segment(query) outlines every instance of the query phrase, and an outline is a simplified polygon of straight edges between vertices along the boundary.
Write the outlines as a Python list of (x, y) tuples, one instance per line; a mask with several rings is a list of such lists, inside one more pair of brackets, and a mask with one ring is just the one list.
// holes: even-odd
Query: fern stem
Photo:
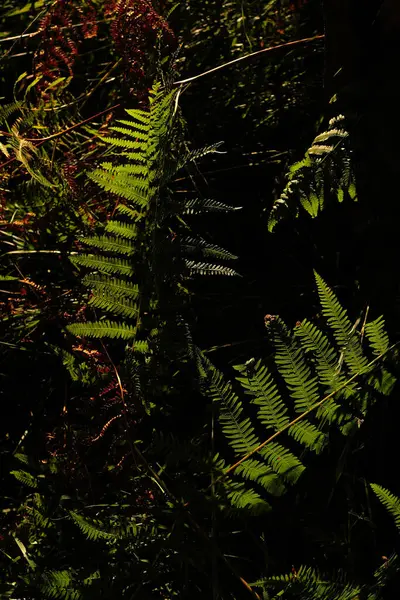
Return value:
[(235, 59), (206, 71), (195, 76), (180, 81), (174, 82), (174, 85), (181, 85), (186, 84), (231, 65), (250, 58), (263, 53), (272, 51), (284, 48), (302, 44), (325, 38), (325, 34), (322, 34), (311, 37), (305, 38), (299, 40), (295, 40), (282, 44), (262, 49)]
[(240, 465), (280, 435), (291, 427), (299, 422), (334, 396), (339, 392), (346, 388), (350, 384), (359, 376), (368, 371), (371, 366), (372, 366), (391, 350), (395, 348), (400, 342), (397, 342), (391, 346), (384, 352), (375, 358), (362, 370), (357, 372), (342, 385), (330, 393), (314, 404), (306, 411), (280, 429), (246, 455), (226, 470), (215, 482), (216, 483), (236, 469)]

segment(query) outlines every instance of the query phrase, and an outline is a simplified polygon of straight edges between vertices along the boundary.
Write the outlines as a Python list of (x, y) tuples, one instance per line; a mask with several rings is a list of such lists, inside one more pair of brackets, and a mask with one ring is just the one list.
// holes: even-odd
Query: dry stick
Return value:
[[(34, 147), (37, 148), (47, 141), (54, 139), (71, 131), (93, 120), (98, 117), (115, 109), (121, 106), (117, 104), (92, 116), (68, 128), (44, 138), (38, 140), (37, 138), (23, 138), (27, 141), (38, 142)], [(0, 165), (0, 169), (17, 160), (16, 157), (13, 157)]]
[(225, 471), (215, 482), (216, 483), (222, 479), (253, 455), (259, 451), (269, 443), (291, 427), (296, 424), (335, 395), (346, 387), (384, 356), (391, 350), (397, 346), (400, 342), (397, 342), (391, 346), (384, 352), (371, 361), (363, 370), (356, 373), (342, 385), (313, 405), (306, 411), (290, 422), (281, 429), (276, 432), (250, 452)]
[[(130, 447), (131, 453), (134, 459), (136, 455), (153, 478), (165, 495), (171, 499), (176, 506), (186, 509), (187, 503), (183, 506), (178, 500), (170, 491), (166, 485), (148, 462), (134, 442), (133, 443), (128, 433), (128, 429), (129, 425), (127, 417), (127, 407), (125, 397), (125, 393), (119, 373), (105, 345), (101, 343), (104, 351), (114, 370), (120, 391), (123, 408), (123, 414), (126, 430), (128, 443)], [(185, 509), (185, 513), (190, 523), (196, 531), (208, 544), (212, 544), (217, 553), (229, 569), (242, 584), (252, 595), (255, 600), (261, 600), (260, 596), (236, 570), (217, 546), (209, 538), (189, 512)]]
[(31, 35), (26, 33), (35, 22), (44, 15), (48, 12), (57, 4), (57, 0), (54, 0), (54, 2), (43, 10), (39, 12), (27, 26), (21, 35), (17, 36), (14, 42), (8, 50), (0, 57), (0, 61), (1, 61), (8, 57), (13, 50), (18, 41), (21, 37), (25, 37)]
[(262, 49), (238, 58), (232, 60), (228, 62), (218, 66), (192, 77), (182, 80), (175, 82), (174, 81), (174, 85), (182, 85), (193, 81), (212, 73), (220, 70), (228, 66), (235, 64), (239, 62), (253, 57), (262, 53), (269, 52), (288, 47), (302, 44), (325, 38), (325, 35), (321, 34), (312, 37), (300, 39), (270, 47)]
[[(30, 33), (23, 33), (19, 35), (9, 37), (0, 39), (0, 44), (5, 42), (17, 40), (17, 41), (24, 38), (31, 38), (43, 33), (43, 29), (39, 29)], [(52, 30), (63, 30), (68, 29), (68, 30), (81, 27), (85, 24), (83, 23), (77, 23), (70, 26), (62, 26), (61, 28), (57, 26), (53, 26), (48, 29)], [(96, 20), (93, 24), (97, 24), (110, 21), (112, 19), (104, 19), (100, 20)]]

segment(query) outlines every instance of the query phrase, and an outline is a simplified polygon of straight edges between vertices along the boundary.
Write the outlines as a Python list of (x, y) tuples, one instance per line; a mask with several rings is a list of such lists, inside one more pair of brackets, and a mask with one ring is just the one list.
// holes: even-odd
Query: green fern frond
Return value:
[(128, 298), (137, 299), (140, 297), (139, 286), (128, 280), (124, 280), (120, 279), (107, 277), (106, 275), (94, 274), (89, 274), (84, 277), (83, 282), (86, 286), (100, 293), (109, 294), (114, 297), (117, 296), (124, 296)]
[(219, 420), (221, 425), (222, 430), (228, 441), (237, 454), (247, 454), (260, 444), (259, 440), (255, 434), (253, 425), (248, 417), (242, 419), (243, 409), (241, 404), (229, 385), (221, 385), (221, 380), (214, 375), (211, 385), (211, 392), (215, 400), (219, 400), (220, 404)]
[(217, 265), (208, 263), (204, 263), (187, 260), (184, 260), (190, 276), (196, 275), (200, 275), (204, 276), (209, 275), (232, 276), (238, 276), (239, 274), (234, 270), (230, 268), (226, 267), (222, 265)]
[(72, 256), (71, 260), (74, 264), (97, 270), (104, 273), (127, 275), (133, 275), (133, 269), (131, 263), (125, 260), (117, 258), (99, 256), (87, 254), (79, 254), (81, 255)]
[(113, 236), (99, 235), (101, 236), (82, 237), (78, 238), (81, 242), (85, 244), (99, 249), (106, 253), (109, 252), (117, 253), (128, 256), (132, 256), (134, 254), (135, 248), (129, 241), (126, 241), (126, 239)]
[(183, 201), (183, 203), (178, 205), (178, 210), (181, 214), (185, 215), (198, 215), (210, 212), (219, 212), (226, 213), (242, 209), (239, 207), (234, 207), (212, 199), (201, 199), (197, 198)]
[[(252, 396), (251, 402), (258, 407), (257, 422), (266, 430), (259, 443), (259, 429), (245, 411), (245, 405), (231, 385), (200, 353), (199, 372), (205, 390), (219, 405), (218, 420), (225, 438), (238, 455), (244, 455), (240, 463), (232, 469), (236, 475), (263, 487), (269, 494), (275, 485), (282, 492), (282, 481), (291, 484), (296, 483), (305, 467), (296, 455), (283, 444), (278, 444), (272, 439), (284, 431), (308, 450), (322, 451), (326, 442), (328, 426), (337, 425), (342, 434), (347, 435), (360, 425), (359, 414), (364, 415), (375, 397), (371, 392), (372, 386), (380, 393), (387, 394), (392, 388), (395, 378), (382, 366), (367, 374), (368, 359), (357, 337), (358, 345), (343, 347), (338, 343), (351, 337), (352, 328), (346, 312), (322, 279), (316, 274), (324, 314), (336, 337), (335, 343), (314, 325), (306, 320), (297, 324), (294, 332), (290, 331), (279, 317), (267, 315), (265, 320), (274, 346), (273, 358), (277, 372), (270, 370), (261, 360), (251, 359), (244, 364), (234, 367), (240, 374), (236, 379), (247, 396)], [(384, 334), (383, 324), (378, 323), (373, 326), (374, 343), (386, 348), (388, 343)], [(353, 372), (357, 375), (368, 374), (362, 381), (348, 383)], [(342, 365), (339, 351), (348, 353)], [(337, 392), (334, 399), (328, 397), (325, 402), (320, 402), (333, 392)], [(294, 419), (292, 411), (297, 414), (296, 423), (288, 427)], [(292, 402), (285, 398), (286, 391)], [(272, 471), (278, 478), (270, 477)]]
[[(294, 401), (294, 405), (296, 413), (302, 413), (308, 410), (317, 402), (319, 398), (317, 377), (313, 376), (304, 354), (295, 337), (291, 336), (285, 324), (278, 317), (271, 324), (274, 345), (276, 350), (274, 358), (278, 370), (282, 376), (289, 392)], [(300, 443), (312, 448), (317, 452), (323, 449), (325, 442), (325, 435), (315, 426), (304, 419), (301, 423), (297, 424), (290, 428), (289, 433)]]
[(351, 323), (346, 311), (340, 304), (334, 292), (330, 289), (322, 278), (315, 272), (314, 272), (323, 314), (326, 318), (333, 331), (335, 338), (342, 350), (344, 362), (348, 364), (351, 373), (363, 372), (368, 363), (368, 359), (364, 354), (361, 345), (358, 333)]
[(22, 463), (22, 464), (29, 465), (31, 461), (28, 455), (21, 453), (16, 453), (14, 456), (15, 459)]
[(182, 166), (188, 163), (193, 162), (200, 159), (209, 154), (218, 152), (218, 149), (222, 146), (224, 142), (220, 141), (215, 143), (196, 150), (191, 151), (183, 155), (182, 159), (178, 163), (178, 170)]
[(232, 254), (223, 248), (209, 243), (205, 240), (201, 238), (185, 237), (182, 241), (182, 248), (186, 253), (193, 254), (200, 254), (206, 258), (213, 258), (225, 260), (236, 260), (238, 257)]
[(275, 473), (277, 473), (284, 478), (284, 480), (291, 484), (296, 483), (306, 468), (295, 455), (283, 446), (275, 442), (273, 442), (263, 447), (259, 452), (259, 453), (267, 462)]
[[(148, 133), (149, 127), (149, 112), (141, 111), (143, 117), (143, 121), (139, 121), (138, 119), (130, 120), (122, 119), (118, 119), (117, 122), (127, 126), (135, 130), (143, 131)], [(128, 115), (132, 116), (132, 111), (126, 110)]]
[(74, 586), (74, 581), (70, 572), (66, 570), (60, 571), (51, 571), (44, 574), (44, 579), (45, 583), (40, 586), (40, 588), (45, 597), (52, 598), (59, 600), (81, 600), (82, 596), (81, 592), (73, 588)]
[(246, 392), (255, 397), (253, 402), (260, 407), (258, 414), (258, 418), (263, 425), (276, 431), (279, 431), (289, 423), (289, 417), (288, 410), (283, 401), (276, 384), (271, 374), (266, 366), (259, 360), (250, 370), (244, 365), (237, 366), (235, 370), (239, 370), (242, 376), (237, 378)]
[(102, 294), (98, 294), (92, 297), (89, 301), (90, 306), (104, 310), (104, 311), (130, 318), (134, 318), (139, 312), (139, 308), (137, 304), (119, 295), (113, 296), (108, 289), (107, 292)]
[(367, 600), (382, 600), (383, 596), (382, 595), (387, 583), (392, 580), (399, 573), (400, 569), (399, 556), (395, 553), (394, 553), (386, 559), (385, 557), (383, 564), (375, 570), (374, 577), (376, 583), (373, 585), (371, 593), (368, 595)]
[(240, 475), (245, 479), (258, 484), (264, 488), (267, 492), (273, 496), (280, 496), (284, 494), (286, 489), (281, 477), (276, 474), (271, 468), (263, 462), (253, 459), (249, 459), (238, 466), (235, 470), (236, 475)]
[(372, 348), (375, 355), (379, 355), (383, 354), (388, 351), (389, 345), (389, 338), (385, 329), (385, 324), (384, 320), (382, 316), (373, 321), (366, 324), (365, 327), (365, 334)]
[(85, 536), (90, 540), (95, 541), (99, 539), (115, 539), (116, 536), (112, 533), (109, 532), (104, 529), (104, 524), (99, 520), (92, 519), (88, 520), (77, 513), (73, 511), (70, 511), (70, 516), (73, 521), (79, 528)]
[(101, 163), (101, 168), (111, 174), (111, 176), (118, 177), (120, 173), (125, 174), (136, 177), (140, 180), (142, 184), (146, 185), (145, 179), (151, 176), (147, 165), (143, 164), (143, 161), (139, 161), (137, 164), (133, 161), (126, 164), (122, 164), (114, 165), (113, 163), (105, 162)]
[(136, 210), (131, 207), (124, 204), (119, 204), (116, 209), (117, 212), (127, 216), (134, 222), (138, 222), (144, 218), (145, 214), (140, 212)]
[[(114, 126), (113, 125), (110, 129), (124, 135), (129, 136), (141, 141), (147, 141), (148, 137), (148, 127), (144, 129), (141, 129), (135, 126), (134, 128)], [(108, 138), (108, 140), (114, 140), (114, 138)], [(106, 140), (107, 142), (107, 137)]]
[(273, 231), (279, 222), (290, 216), (297, 218), (301, 207), (313, 218), (317, 217), (324, 208), (328, 198), (332, 197), (341, 202), (347, 197), (355, 201), (357, 200), (354, 171), (351, 159), (351, 150), (349, 146), (349, 134), (344, 125), (345, 118), (342, 114), (335, 119), (331, 119), (327, 130), (316, 136), (311, 146), (307, 151), (303, 160), (296, 163), (289, 168), (287, 175), (287, 183), (279, 198), (275, 200), (269, 212), (268, 225), (269, 231)]
[(394, 519), (396, 527), (400, 530), (400, 498), (396, 496), (387, 489), (377, 484), (370, 484), (373, 491), (389, 513)]
[(138, 109), (125, 109), (125, 111), (133, 120), (138, 122), (139, 124), (141, 123), (146, 126), (148, 127), (149, 126), (150, 118), (150, 113), (147, 111), (142, 110)]
[[(346, 380), (345, 376), (339, 371), (339, 356), (336, 350), (331, 344), (326, 336), (314, 325), (305, 319), (295, 327), (294, 334), (299, 340), (304, 351), (312, 357), (315, 363), (315, 368), (320, 382), (327, 393), (337, 390), (345, 384)], [(335, 421), (338, 417), (339, 406), (332, 397), (316, 413), (317, 417), (323, 415), (331, 422)], [(355, 391), (355, 385), (348, 385), (343, 393), (346, 396)]]
[(347, 582), (343, 575), (339, 573), (336, 577), (332, 578), (324, 576), (311, 567), (302, 566), (298, 569), (289, 574), (268, 577), (260, 581), (253, 583), (254, 587), (260, 587), (266, 590), (281, 590), (274, 598), (282, 597), (283, 593), (285, 598), (297, 598), (300, 600), (359, 600), (362, 591), (360, 587)]
[(101, 170), (97, 170), (90, 173), (89, 177), (103, 189), (108, 192), (111, 192), (127, 200), (134, 202), (143, 208), (147, 208), (149, 201), (149, 195), (143, 190), (142, 183), (144, 182), (136, 177), (132, 177), (128, 174), (124, 174), (120, 173), (118, 177), (113, 178), (106, 172)]
[(138, 141), (128, 140), (124, 138), (121, 138), (105, 136), (100, 139), (105, 142), (109, 144), (114, 147), (114, 146), (122, 148), (126, 150), (141, 150), (143, 153), (146, 152), (146, 144), (142, 141)]
[(314, 218), (318, 216), (319, 212), (323, 209), (324, 205), (324, 198), (323, 194), (314, 192), (311, 189), (308, 195), (301, 193), (299, 197), (300, 203), (309, 215)]
[[(103, 320), (105, 321), (78, 323), (72, 324), (67, 326), (67, 330), (74, 335), (81, 337), (98, 338), (106, 337), (111, 338), (116, 338), (128, 340), (134, 339), (137, 334), (137, 328), (126, 324), (116, 322)], [(148, 347), (146, 342), (137, 341), (134, 345), (135, 350), (139, 352), (146, 352)]]
[(340, 387), (346, 379), (338, 372), (339, 356), (336, 350), (329, 341), (325, 334), (306, 319), (298, 323), (294, 331), (295, 336), (298, 338), (302, 347), (305, 352), (313, 357), (320, 382), (329, 390), (334, 390)]
[(305, 356), (301, 349), (297, 344), (297, 340), (291, 336), (286, 326), (281, 319), (277, 318), (272, 322), (271, 327), (273, 335), (273, 340), (276, 351), (274, 357), (278, 369), (285, 381), (295, 403), (295, 408), (297, 412), (303, 412), (307, 410), (317, 402), (319, 397), (318, 390), (318, 382), (317, 378), (312, 376), (310, 368), (306, 361)]
[(18, 281), (19, 279), (20, 278), (12, 276), (4, 275), (0, 275), (0, 281)]
[(246, 487), (245, 483), (233, 481), (227, 481), (224, 486), (228, 500), (235, 511), (245, 511), (246, 515), (253, 516), (258, 516), (270, 511), (271, 507), (254, 489)]
[(19, 111), (23, 104), (22, 102), (13, 102), (15, 103), (10, 103), (0, 106), (0, 124), (2, 124), (9, 119), (9, 117), (15, 113), (15, 112)]
[[(320, 134), (316, 136), (313, 142), (313, 145), (317, 144), (321, 144), (323, 142), (330, 141), (334, 144), (338, 142), (338, 138), (342, 138), (348, 137), (349, 133), (343, 129), (334, 128)], [(329, 147), (332, 148), (332, 146)]]
[(25, 471), (19, 470), (14, 470), (10, 472), (17, 480), (28, 487), (36, 489), (38, 486), (38, 479), (29, 473)]

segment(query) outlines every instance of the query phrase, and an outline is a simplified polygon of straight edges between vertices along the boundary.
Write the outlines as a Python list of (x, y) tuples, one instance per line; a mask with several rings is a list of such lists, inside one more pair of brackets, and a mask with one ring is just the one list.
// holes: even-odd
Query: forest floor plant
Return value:
[[(278, 190), (284, 169), (320, 117), (308, 107), (319, 104), (320, 10), (314, 1), (199, 2), (173, 3), (142, 0), (28, 3), (24, 8), (6, 0), (0, 43), (10, 44), (3, 55), (3, 82), (11, 71), (11, 58), (25, 65), (12, 90), (8, 85), (0, 112), (1, 210), (2, 396), (9, 418), (0, 424), (5, 437), (1, 447), (3, 496), (0, 536), (0, 598), (39, 600), (156, 599), (187, 598), (281, 600), (391, 600), (397, 598), (400, 575), (396, 530), (400, 529), (400, 505), (396, 477), (385, 453), (387, 420), (397, 433), (392, 405), (398, 391), (398, 341), (389, 341), (384, 320), (368, 305), (358, 314), (340, 286), (334, 289), (314, 270), (317, 294), (307, 291), (304, 304), (294, 302), (289, 317), (283, 303), (264, 317), (265, 333), (251, 349), (240, 351), (241, 360), (210, 352), (234, 344), (208, 345), (197, 345), (199, 313), (211, 331), (210, 310), (201, 306), (221, 275), (237, 312), (226, 326), (230, 334), (254, 320), (244, 300), (249, 275), (231, 267), (238, 257), (214, 242), (234, 237), (227, 216), (235, 211), (225, 173), (221, 196), (212, 199), (197, 163), (218, 153), (221, 142), (193, 151), (186, 140), (191, 127), (199, 137), (241, 117), (242, 128), (232, 128), (230, 142), (250, 157), (246, 168), (273, 166)], [(288, 216), (322, 218), (335, 212), (344, 199), (357, 200), (353, 145), (353, 124), (338, 114), (316, 138), (303, 159), (289, 168), (286, 186), (267, 207), (269, 232)], [(272, 287), (272, 268), (289, 275), (277, 250), (263, 265), (260, 275)], [(162, 15), (168, 12), (189, 38), (185, 52), (175, 53), (176, 37)], [(243, 66), (250, 56), (279, 57), (255, 68), (227, 71), (240, 60)], [(175, 78), (178, 63), (200, 71), (197, 76)], [(261, 146), (239, 140), (252, 129), (262, 136)], [(179, 107), (185, 98), (192, 118), (185, 124)], [(382, 504), (396, 525), (385, 521), (378, 504)], [(298, 130), (297, 150), (286, 145)], [(26, 52), (13, 55), (17, 37)], [(244, 178), (246, 195), (255, 177)], [(257, 229), (252, 221), (247, 242)], [(231, 157), (227, 169), (239, 168)], [(253, 264), (260, 258), (251, 246)], [(322, 256), (317, 270), (325, 274)], [(200, 101), (205, 113), (198, 119)]]

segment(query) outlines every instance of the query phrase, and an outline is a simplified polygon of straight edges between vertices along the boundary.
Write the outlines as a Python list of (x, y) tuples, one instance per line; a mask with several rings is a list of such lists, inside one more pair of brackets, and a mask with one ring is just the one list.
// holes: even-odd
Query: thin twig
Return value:
[[(32, 38), (44, 32), (40, 29), (29, 33), (23, 33), (19, 35), (9, 37), (0, 39), (0, 43), (17, 40), (17, 41), (24, 38)], [(60, 27), (56, 25), (49, 28), (49, 30), (54, 30), (59, 31), (67, 29), (68, 30), (81, 27), (85, 24), (83, 23), (77, 23), (70, 26), (64, 26)], [(112, 19), (104, 19), (98, 20), (93, 22), (93, 24), (98, 24), (108, 22)]]
[(369, 305), (367, 305), (363, 322), (360, 333), (360, 340), (362, 344), (362, 342), (364, 337), (365, 329), (366, 324), (369, 312)]
[[(17, 43), (19, 39), (31, 35), (26, 33), (32, 26), (35, 22), (49, 11), (57, 4), (57, 0), (53, 0), (55, 1), (50, 5), (38, 13), (27, 26), (20, 36), (16, 36), (16, 37), (14, 42), (8, 50), (0, 57), (0, 61), (4, 60), (13, 50)], [(7, 40), (7, 38), (4, 39)]]
[(284, 48), (303, 44), (311, 42), (317, 40), (326, 38), (324, 37), (326, 36), (322, 34), (311, 37), (292, 41), (266, 48), (257, 51), (232, 60), (228, 62), (218, 66), (199, 74), (189, 78), (175, 82), (174, 81), (174, 85), (182, 85), (191, 82), (207, 75), (215, 72), (242, 61), (267, 52), (270, 52)]

